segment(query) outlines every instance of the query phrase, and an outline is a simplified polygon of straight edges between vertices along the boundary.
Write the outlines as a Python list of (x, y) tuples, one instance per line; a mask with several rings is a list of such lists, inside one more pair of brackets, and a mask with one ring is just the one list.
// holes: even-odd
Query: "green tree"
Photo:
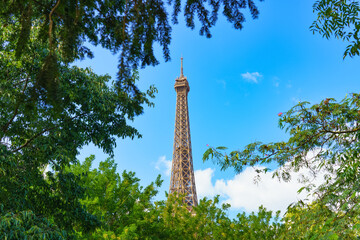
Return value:
[[(112, 156), (115, 143), (115, 137), (140, 137), (139, 132), (127, 123), (142, 113), (144, 104), (151, 106), (150, 98), (154, 97), (155, 88), (151, 87), (147, 93), (139, 91), (135, 94), (125, 85), (120, 89), (116, 90), (109, 77), (96, 75), (91, 69), (82, 69), (75, 66), (71, 67), (60, 62), (57, 66), (59, 72), (56, 93), (56, 104), (48, 103), (46, 90), (37, 82), (37, 77), (42, 67), (42, 60), (47, 58), (48, 51), (36, 38), (36, 29), (40, 31), (36, 24), (32, 26), (33, 32), (28, 43), (28, 49), (18, 57), (14, 51), (16, 42), (10, 40), (14, 29), (14, 25), (7, 25), (1, 20), (2, 31), (0, 37), (0, 177), (0, 200), (5, 210), (14, 213), (31, 210), (36, 216), (43, 216), (56, 223), (62, 229), (71, 230), (75, 224), (81, 225), (86, 231), (93, 228), (99, 223), (93, 216), (88, 214), (79, 202), (84, 191), (77, 185), (77, 179), (74, 175), (63, 172), (65, 166), (75, 161), (79, 148), (91, 142)], [(49, 172), (45, 178), (43, 172), (47, 165), (54, 169), (54, 173)], [(138, 78), (135, 72), (131, 81), (133, 85)]]
[(257, 213), (252, 212), (252, 213), (248, 215), (244, 213), (239, 213), (234, 221), (235, 237), (232, 239), (249, 239), (253, 240), (260, 239), (279, 239), (283, 234), (285, 227), (280, 218), (280, 211), (278, 211), (273, 215), (272, 211), (268, 211), (262, 206), (260, 206)]
[(224, 204), (220, 207), (217, 206), (219, 202), (219, 195), (212, 200), (204, 199), (200, 200), (199, 204), (191, 211), (183, 204), (183, 200), (181, 196), (177, 196), (173, 194), (169, 196), (166, 202), (160, 206), (161, 219), (163, 220), (165, 228), (168, 229), (169, 239), (220, 239), (229, 238), (231, 229), (230, 228), (231, 221), (227, 216), (226, 210), (231, 206), (227, 204)]
[[(310, 106), (308, 102), (301, 102), (282, 115), (279, 121), (280, 128), (284, 129), (291, 135), (287, 141), (264, 144), (260, 142), (251, 143), (240, 151), (232, 151), (227, 155), (225, 147), (209, 148), (204, 155), (204, 160), (212, 158), (224, 169), (231, 167), (240, 172), (245, 167), (272, 163), (276, 163), (281, 167), (273, 174), (286, 181), (290, 180), (292, 172), (305, 168), (309, 169), (315, 175), (322, 171), (326, 172), (324, 183), (319, 186), (315, 186), (310, 182), (298, 191), (305, 189), (312, 192), (318, 211), (302, 211), (308, 221), (296, 221), (296, 223), (309, 226), (326, 216), (326, 224), (319, 224), (323, 227), (317, 229), (315, 236), (320, 236), (324, 233), (331, 232), (336, 236), (344, 238), (350, 238), (358, 231), (359, 225), (355, 224), (360, 213), (359, 202), (359, 182), (357, 177), (360, 171), (359, 162), (359, 144), (360, 128), (358, 123), (360, 118), (360, 94), (351, 94), (338, 103), (333, 99), (325, 99), (321, 103)], [(307, 207), (300, 202), (300, 208)], [(258, 172), (269, 170), (266, 168)], [(294, 229), (295, 225), (290, 227)]]
[(347, 56), (354, 57), (352, 56), (360, 55), (360, 38), (359, 40), (360, 20), (359, 15), (360, 11), (359, 0), (317, 0), (312, 7), (317, 14), (317, 20), (314, 21), (310, 28), (313, 33), (317, 32), (328, 39), (333, 36), (349, 43), (344, 53), (344, 58)]
[(101, 220), (101, 225), (94, 233), (82, 233), (80, 228), (78, 233), (80, 237), (90, 239), (100, 239), (114, 236), (120, 238), (128, 235), (132, 236), (136, 236), (140, 239), (144, 239), (144, 237), (150, 237), (155, 234), (160, 235), (159, 231), (156, 231), (156, 225), (151, 220), (153, 211), (155, 207), (152, 201), (153, 198), (158, 192), (157, 188), (161, 186), (162, 181), (159, 176), (155, 181), (146, 187), (142, 187), (139, 183), (140, 179), (135, 177), (135, 173), (124, 171), (121, 175), (115, 171), (117, 166), (112, 159), (108, 159), (100, 163), (98, 168), (91, 169), (95, 157), (92, 155), (83, 162), (70, 165), (65, 171), (73, 174), (80, 178), (79, 185), (85, 189), (85, 194), (81, 202), (89, 212)]
[(276, 239), (281, 236), (285, 226), (280, 221), (279, 216), (280, 212), (276, 212), (275, 216), (260, 205), (258, 213), (253, 212), (249, 214), (239, 213), (235, 219), (229, 219), (227, 211), (231, 205), (223, 203), (219, 208), (219, 196), (214, 197), (214, 199), (201, 199), (198, 205), (190, 212), (183, 204), (182, 199), (172, 195), (168, 199), (165, 205), (160, 206), (161, 210), (161, 215), (166, 229), (170, 229), (169, 239), (255, 239)]
[[(246, 167), (275, 163), (280, 167), (273, 175), (286, 181), (291, 180), (291, 174), (303, 168), (307, 168), (315, 176), (322, 172), (326, 172), (323, 185), (317, 186), (308, 181), (299, 191), (308, 190), (314, 200), (311, 204), (300, 201), (290, 206), (284, 219), (286, 231), (280, 239), (353, 239), (359, 236), (359, 228), (358, 219), (359, 213), (359, 182), (356, 177), (359, 172), (359, 136), (360, 128), (358, 124), (360, 115), (360, 94), (351, 94), (338, 103), (334, 99), (328, 98), (310, 107), (308, 102), (301, 102), (284, 114), (280, 114), (279, 126), (291, 135), (287, 141), (268, 143), (256, 142), (248, 144), (243, 150), (237, 150), (226, 153), (227, 147), (210, 148), (203, 154), (203, 160), (213, 159), (222, 169), (233, 168), (238, 174)], [(313, 4), (313, 9), (317, 14), (317, 18), (309, 29), (314, 33), (318, 33), (328, 39), (333, 36), (349, 43), (344, 53), (344, 57), (360, 55), (360, 43), (359, 39), (360, 21), (359, 17), (360, 7), (358, 0), (318, 0)], [(255, 170), (259, 173), (265, 173), (270, 169), (266, 168)]]
[(284, 218), (285, 230), (281, 239), (347, 239), (357, 239), (359, 232), (356, 228), (359, 221), (358, 216), (352, 216), (352, 218), (343, 218), (345, 213), (339, 214), (335, 212), (321, 201), (316, 201), (310, 204), (302, 204), (300, 203), (290, 207), (287, 212)]

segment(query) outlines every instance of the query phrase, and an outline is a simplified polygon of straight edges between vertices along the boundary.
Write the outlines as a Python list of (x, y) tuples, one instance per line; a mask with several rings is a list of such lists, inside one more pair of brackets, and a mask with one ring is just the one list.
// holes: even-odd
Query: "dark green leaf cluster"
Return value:
[[(59, 74), (56, 67), (60, 60), (66, 63), (70, 63), (77, 59), (93, 56), (92, 51), (83, 45), (86, 41), (94, 45), (99, 45), (119, 55), (118, 78), (117, 86), (121, 88), (132, 76), (132, 72), (140, 66), (153, 65), (159, 64), (153, 49), (155, 42), (161, 45), (165, 61), (170, 60), (169, 47), (171, 36), (171, 27), (166, 6), (166, 2), (173, 7), (172, 21), (176, 24), (181, 7), (181, 0), (131, 0), (88, 0), (84, 1), (74, 0), (25, 0), (23, 1), (0, 1), (0, 20), (5, 26), (10, 25), (15, 26), (7, 41), (17, 43), (12, 47), (18, 57), (27, 52), (34, 27), (38, 26), (36, 30), (35, 39), (45, 45), (48, 51), (47, 56), (41, 60), (42, 64), (41, 71), (39, 78), (54, 82)], [(242, 29), (245, 18), (241, 10), (249, 8), (253, 18), (258, 18), (259, 12), (253, 0), (221, 0), (199, 1), (187, 0), (184, 5), (184, 14), (187, 26), (191, 28), (195, 26), (196, 15), (201, 25), (200, 34), (210, 37), (210, 28), (214, 26), (218, 18), (218, 10), (223, 6), (223, 13), (236, 29)], [(4, 31), (2, 27), (0, 34)]]
[(73, 231), (74, 224), (86, 232), (87, 232), (99, 225), (99, 221), (93, 215), (89, 214), (80, 202), (80, 200), (84, 195), (84, 189), (76, 183), (80, 180), (73, 173), (65, 173), (59, 170), (55, 175), (51, 172), (44, 173), (39, 166), (31, 162), (20, 161), (14, 154), (8, 153), (4, 158), (0, 159), (0, 199), (3, 215), (10, 214), (19, 214), (23, 212), (29, 212), (40, 219), (46, 218), (57, 226), (62, 230), (66, 230), (70, 235)]
[[(71, 233), (74, 225), (86, 232), (95, 228), (99, 223), (98, 219), (87, 211), (80, 202), (85, 190), (78, 185), (79, 178), (71, 173), (65, 173), (64, 169), (69, 163), (74, 162), (80, 148), (87, 144), (92, 143), (99, 147), (108, 154), (112, 155), (116, 137), (141, 137), (137, 130), (127, 123), (143, 112), (143, 104), (152, 105), (149, 99), (154, 97), (155, 88), (151, 87), (147, 93), (137, 90), (135, 83), (138, 77), (136, 71), (126, 85), (119, 89), (110, 83), (110, 76), (98, 76), (90, 69), (82, 69), (75, 66), (71, 67), (63, 63), (57, 63), (58, 73), (55, 92), (50, 91), (51, 87), (46, 87), (47, 82), (38, 82), (38, 76), (43, 66), (43, 59), (48, 57), (48, 50), (38, 41), (32, 37), (28, 43), (28, 49), (18, 57), (13, 49), (16, 43), (8, 41), (14, 29), (12, 25), (2, 26), (2, 35), (0, 35), (0, 173), (0, 201), (3, 205), (5, 212), (16, 214), (23, 211), (31, 211), (37, 216), (43, 216), (54, 222), (58, 227)], [(44, 170), (47, 166), (55, 171), (44, 174)], [(52, 97), (50, 102), (47, 94), (57, 94)]]
[[(135, 85), (138, 75), (134, 73), (128, 84), (119, 89), (109, 83), (110, 76), (98, 76), (89, 69), (59, 65), (59, 79), (56, 100), (56, 104), (51, 104), (47, 100), (45, 87), (38, 85), (37, 74), (41, 67), (42, 58), (46, 58), (46, 50), (33, 39), (31, 48), (20, 59), (16, 59), (15, 53), (11, 51), (12, 43), (7, 43), (8, 35), (3, 34), (0, 40), (1, 51), (0, 66), (0, 90), (1, 94), (0, 99), (1, 104), (0, 115), (0, 139), (6, 139), (10, 142), (9, 149), (15, 154), (19, 154), (23, 157), (29, 156), (29, 161), (37, 161), (44, 164), (50, 161), (68, 162), (74, 160), (80, 146), (92, 142), (107, 153), (112, 155), (112, 150), (115, 145), (115, 137), (135, 137), (140, 135), (136, 129), (127, 125), (126, 120), (132, 120), (143, 112), (143, 104), (153, 105), (148, 98), (154, 97), (155, 88), (150, 88), (147, 94), (136, 89)], [(12, 29), (7, 29), (9, 33)]]
[(4, 213), (2, 204), (0, 206), (0, 238), (3, 239), (13, 240), (24, 239), (39, 239), (60, 240), (73, 239), (66, 232), (60, 229), (55, 225), (45, 218), (38, 217), (31, 211), (23, 211), (16, 213)]
[(354, 57), (352, 56), (360, 55), (360, 38), (359, 40), (360, 20), (359, 16), (360, 10), (360, 6), (358, 0), (317, 0), (313, 6), (314, 12), (317, 12), (317, 20), (313, 22), (310, 28), (313, 33), (317, 32), (328, 39), (332, 36), (343, 40), (349, 43), (344, 53), (344, 58), (347, 56)]

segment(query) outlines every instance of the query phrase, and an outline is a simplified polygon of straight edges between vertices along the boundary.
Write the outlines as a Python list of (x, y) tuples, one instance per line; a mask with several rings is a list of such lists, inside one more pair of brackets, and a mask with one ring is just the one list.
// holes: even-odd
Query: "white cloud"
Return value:
[(256, 83), (258, 83), (259, 78), (263, 77), (262, 76), (259, 72), (255, 72), (251, 73), (247, 72), (248, 73), (244, 73), (240, 75), (244, 78), (242, 79), (244, 79), (249, 82)]
[[(254, 168), (247, 168), (242, 173), (235, 175), (233, 179), (227, 180), (221, 179), (217, 179), (213, 185), (212, 180), (214, 176), (214, 169), (209, 168), (195, 171), (195, 175), (197, 191), (199, 198), (205, 197), (212, 197), (218, 194), (224, 198), (224, 202), (230, 203), (233, 209), (244, 209), (246, 212), (257, 211), (260, 205), (264, 205), (269, 210), (275, 211), (280, 210), (284, 214), (288, 205), (297, 201), (300, 199), (305, 199), (308, 194), (305, 190), (299, 194), (296, 192), (304, 185), (297, 180), (309, 174), (306, 170), (292, 174), (292, 180), (289, 182), (284, 182), (272, 177), (273, 171), (261, 176), (261, 180), (258, 184), (254, 184), (254, 179), (256, 173)], [(316, 179), (314, 183), (318, 185), (322, 182), (323, 174)]]
[(160, 170), (164, 172), (166, 176), (169, 176), (171, 171), (171, 165), (172, 161), (170, 160), (166, 160), (166, 156), (160, 156), (158, 160), (155, 164), (155, 168), (158, 170)]
[(211, 181), (213, 176), (214, 176), (214, 169), (208, 168), (204, 170), (196, 170), (194, 174), (195, 174), (195, 178), (197, 194), (199, 198), (202, 198), (206, 196), (209, 197), (211, 197), (217, 194), (214, 186), (213, 186)]

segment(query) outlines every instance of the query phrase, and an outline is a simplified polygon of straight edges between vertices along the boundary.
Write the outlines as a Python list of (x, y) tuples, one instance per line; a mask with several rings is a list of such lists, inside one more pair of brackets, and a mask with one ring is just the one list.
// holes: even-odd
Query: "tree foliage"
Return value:
[[(115, 137), (141, 137), (140, 133), (127, 123), (143, 112), (143, 104), (152, 105), (151, 100), (156, 89), (152, 87), (146, 92), (139, 91), (135, 94), (124, 84), (122, 89), (116, 89), (109, 76), (98, 76), (90, 69), (82, 69), (75, 66), (71, 67), (60, 61), (57, 66), (59, 72), (56, 92), (52, 93), (36, 80), (42, 67), (42, 60), (47, 58), (48, 50), (35, 37), (36, 31), (40, 31), (35, 24), (28, 44), (28, 49), (19, 56), (13, 51), (17, 42), (9, 41), (14, 30), (14, 25), (5, 25), (1, 20), (2, 30), (0, 37), (0, 178), (0, 199), (5, 211), (16, 214), (20, 211), (30, 211), (37, 216), (44, 216), (55, 222), (61, 229), (72, 230), (75, 223), (83, 227), (83, 231), (93, 229), (98, 223), (95, 217), (88, 213), (79, 202), (84, 192), (77, 184), (77, 178), (72, 174), (62, 172), (65, 166), (76, 160), (78, 149), (87, 144), (92, 143), (99, 147), (106, 153), (112, 155), (115, 144)], [(46, 166), (53, 168), (54, 173), (48, 172), (45, 178), (43, 172)], [(130, 84), (134, 84), (138, 77), (135, 71)], [(56, 103), (49, 102), (48, 94), (52, 94), (52, 98)]]
[(317, 32), (328, 39), (332, 36), (345, 41), (349, 43), (344, 53), (344, 58), (347, 56), (354, 57), (352, 56), (360, 55), (360, 38), (359, 40), (360, 20), (359, 16), (360, 10), (359, 0), (317, 0), (312, 7), (317, 14), (317, 20), (313, 22), (310, 28), (313, 33)]
[(115, 171), (117, 166), (112, 159), (108, 159), (100, 163), (98, 168), (91, 169), (95, 157), (92, 155), (83, 162), (70, 165), (65, 172), (74, 174), (80, 178), (79, 185), (85, 189), (85, 194), (81, 202), (89, 212), (98, 218), (101, 222), (101, 227), (91, 234), (81, 233), (81, 229), (78, 229), (81, 236), (94, 239), (103, 238), (104, 233), (110, 237), (113, 235), (118, 237), (124, 235), (128, 231), (135, 227), (138, 232), (142, 231), (144, 236), (151, 236), (151, 224), (146, 219), (154, 208), (152, 201), (153, 198), (158, 192), (157, 188), (161, 186), (162, 181), (159, 175), (156, 181), (144, 188), (139, 183), (140, 179), (135, 177), (135, 173), (124, 171), (121, 175)]
[(303, 204), (289, 208), (284, 218), (285, 229), (284, 233), (285, 239), (351, 239), (358, 239), (359, 235), (359, 227), (358, 223), (359, 221), (358, 216), (347, 217), (344, 213), (340, 213), (335, 212), (328, 206), (321, 201), (316, 201), (310, 204)]
[(274, 215), (261, 206), (258, 213), (252, 213), (248, 215), (244, 213), (239, 213), (236, 219), (230, 219), (227, 215), (229, 204), (220, 205), (219, 196), (212, 199), (203, 198), (191, 212), (183, 203), (182, 196), (170, 195), (166, 201), (153, 201), (162, 182), (159, 177), (152, 183), (146, 187), (141, 187), (134, 173), (124, 171), (121, 175), (116, 172), (116, 164), (110, 159), (100, 163), (98, 169), (91, 169), (95, 156), (91, 156), (82, 163), (73, 164), (66, 171), (72, 173), (81, 178), (80, 185), (85, 188), (85, 196), (81, 202), (85, 205), (89, 212), (101, 219), (101, 226), (91, 233), (83, 234), (80, 230), (77, 235), (81, 238), (94, 239), (273, 239), (281, 234), (284, 226), (279, 220), (279, 211)]
[[(32, 211), (22, 211), (16, 214), (12, 213), (5, 213), (5, 215), (1, 209), (0, 214), (0, 238), (3, 239), (15, 240), (20, 239), (39, 239), (60, 240), (71, 239), (71, 236), (68, 235), (66, 231), (59, 229), (55, 224), (51, 223), (48, 219), (39, 217), (35, 215)], [(0, 208), (4, 207), (0, 205)]]
[[(2, 209), (2, 214), (1, 219), (15, 217), (12, 221), (17, 222), (16, 216), (24, 217), (23, 214), (27, 213), (34, 216), (21, 221), (25, 221), (32, 219), (42, 225), (42, 218), (58, 227), (59, 229), (67, 231), (68, 235), (73, 234), (73, 227), (76, 225), (85, 232), (93, 230), (100, 222), (84, 208), (80, 201), (84, 194), (84, 190), (77, 183), (78, 179), (72, 174), (67, 174), (59, 171), (55, 174), (48, 172), (45, 177), (39, 169), (35, 166), (31, 168), (17, 159), (8, 155), (4, 158), (0, 160), (0, 198)], [(29, 223), (25, 223), (24, 227)]]
[[(338, 103), (333, 99), (328, 98), (317, 104), (310, 107), (308, 102), (300, 102), (287, 112), (281, 115), (279, 122), (279, 127), (287, 132), (290, 136), (288, 141), (279, 142), (266, 144), (259, 142), (252, 143), (246, 146), (243, 151), (233, 151), (226, 155), (222, 151), (227, 149), (222, 147), (214, 148), (209, 148), (203, 157), (205, 161), (210, 157), (215, 157), (218, 162), (223, 168), (234, 167), (237, 172), (242, 171), (243, 167), (275, 162), (282, 166), (286, 163), (291, 162), (291, 166), (296, 170), (302, 167), (311, 167), (311, 161), (319, 161), (322, 165), (330, 167), (335, 163), (341, 161), (341, 156), (348, 152), (353, 153), (359, 146), (358, 140), (360, 127), (358, 127), (360, 99), (360, 95), (355, 93), (348, 96)], [(310, 159), (306, 157), (310, 153), (315, 156)]]
[[(34, 24), (38, 24), (40, 28), (35, 37), (39, 41), (47, 48), (46, 56), (42, 58), (40, 72), (37, 79), (39, 83), (45, 82), (49, 85), (56, 85), (59, 74), (57, 67), (59, 62), (70, 63), (77, 59), (93, 56), (91, 50), (84, 45), (85, 41), (95, 45), (100, 45), (114, 53), (119, 53), (118, 78), (115, 86), (122, 91), (123, 84), (128, 85), (132, 78), (132, 72), (140, 66), (154, 65), (159, 64), (153, 49), (155, 42), (162, 47), (164, 57), (166, 61), (170, 59), (169, 48), (171, 33), (167, 3), (173, 8), (171, 20), (177, 24), (182, 5), (182, 0), (137, 0), (133, 1), (117, 0), (88, 0), (84, 1), (74, 0), (27, 0), (23, 1), (0, 1), (0, 19), (6, 25), (15, 26), (9, 37), (9, 41), (16, 43), (13, 47), (16, 57), (20, 57), (28, 51), (31, 46), (30, 41)], [(203, 1), (187, 1), (184, 5), (184, 15), (187, 26), (194, 29), (196, 15), (200, 26), (200, 34), (211, 38), (210, 28), (214, 26), (218, 18), (218, 13), (221, 7), (226, 18), (237, 29), (241, 29), (245, 20), (242, 10), (249, 8), (252, 18), (258, 18), (259, 12), (253, 0), (212, 0), (207, 2)], [(132, 91), (138, 92), (136, 85), (130, 84)]]
[(198, 206), (194, 207), (191, 212), (183, 205), (182, 198), (172, 195), (168, 199), (164, 206), (160, 206), (162, 219), (163, 219), (166, 229), (169, 229), (169, 235), (168, 239), (276, 239), (282, 235), (284, 225), (280, 222), (279, 211), (274, 216), (273, 213), (260, 206), (258, 212), (249, 214), (239, 213), (234, 220), (228, 217), (227, 211), (231, 206), (224, 203), (220, 205), (219, 196), (214, 197), (214, 199), (210, 199), (204, 198), (200, 200)]
[[(274, 174), (286, 181), (290, 180), (292, 172), (305, 168), (309, 169), (315, 177), (321, 172), (326, 172), (323, 185), (315, 186), (309, 181), (300, 191), (304, 189), (312, 191), (315, 202), (316, 210), (310, 211), (304, 217), (310, 219), (309, 221), (297, 221), (297, 224), (310, 227), (319, 219), (323, 219), (326, 215), (326, 223), (321, 231), (326, 232), (330, 231), (339, 237), (344, 235), (351, 236), (356, 232), (358, 227), (354, 224), (359, 214), (359, 183), (357, 176), (360, 170), (359, 165), (359, 145), (360, 129), (359, 124), (360, 114), (359, 110), (360, 104), (360, 95), (355, 93), (349, 95), (339, 102), (329, 98), (324, 100), (320, 103), (311, 106), (306, 102), (301, 102), (282, 115), (279, 121), (280, 128), (285, 129), (289, 136), (288, 141), (278, 142), (265, 144), (260, 142), (251, 143), (240, 151), (233, 151), (226, 155), (224, 148), (209, 148), (204, 155), (204, 160), (212, 158), (224, 169), (231, 167), (240, 172), (245, 167), (273, 163), (277, 163), (280, 167)], [(300, 202), (288, 211), (297, 211), (296, 207), (303, 209), (306, 203)], [(265, 168), (265, 170), (256, 170), (260, 172), (269, 170)]]

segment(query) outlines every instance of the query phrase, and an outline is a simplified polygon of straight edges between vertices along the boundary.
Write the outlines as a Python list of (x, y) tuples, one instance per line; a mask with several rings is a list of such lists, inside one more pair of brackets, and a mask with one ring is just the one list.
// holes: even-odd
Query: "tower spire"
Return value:
[(183, 57), (181, 57), (181, 72), (180, 77), (181, 77), (185, 76), (183, 74)]

